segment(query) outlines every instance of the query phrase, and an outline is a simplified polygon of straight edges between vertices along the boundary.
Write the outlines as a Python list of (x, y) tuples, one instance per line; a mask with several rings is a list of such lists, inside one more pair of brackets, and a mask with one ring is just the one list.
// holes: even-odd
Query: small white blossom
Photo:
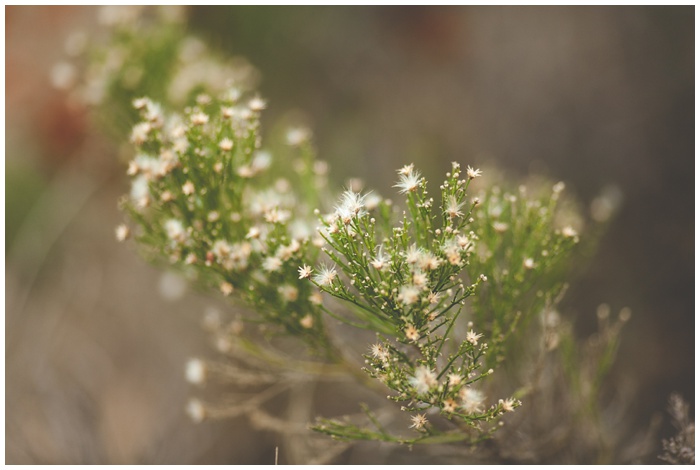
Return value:
[(427, 393), (431, 388), (437, 385), (437, 378), (434, 372), (425, 366), (420, 366), (416, 368), (414, 376), (409, 378), (409, 383), (415, 388), (416, 392), (420, 395)]
[(286, 140), (288, 145), (296, 147), (301, 145), (305, 142), (309, 140), (311, 133), (307, 128), (298, 127), (294, 128), (290, 128), (287, 132), (286, 136)]
[(230, 151), (233, 147), (233, 142), (232, 140), (228, 138), (223, 138), (219, 143), (219, 148), (224, 151)]
[(457, 407), (457, 403), (454, 399), (449, 398), (442, 402), (444, 403), (443, 404), (442, 408), (445, 412), (449, 413), (453, 413), (456, 411)]
[(423, 253), (421, 249), (416, 247), (415, 244), (408, 248), (405, 254), (405, 259), (408, 264), (416, 264), (423, 258)]
[(275, 257), (267, 257), (263, 262), (263, 269), (268, 272), (274, 272), (278, 270), (282, 266), (282, 262), (279, 258)]
[(475, 346), (477, 345), (479, 340), (483, 335), (484, 334), (479, 334), (475, 333), (472, 329), (467, 333), (466, 337), (466, 341), (470, 343)]
[(193, 125), (198, 126), (206, 124), (209, 120), (209, 116), (206, 114), (202, 112), (198, 112), (190, 116), (190, 120)]
[(429, 252), (422, 252), (419, 257), (418, 264), (420, 268), (425, 271), (431, 271), (436, 269), (441, 265), (441, 260)]
[(148, 98), (144, 97), (140, 98), (137, 98), (132, 101), (132, 105), (135, 109), (139, 110), (143, 109), (148, 105), (149, 105), (150, 101)]
[(364, 208), (365, 206), (364, 202), (365, 196), (361, 196), (360, 193), (354, 192), (351, 190), (346, 190), (341, 197), (341, 201), (340, 205), (336, 207), (335, 215), (347, 225), (354, 217), (361, 217), (366, 212)]
[(253, 226), (255, 227), (251, 227), (245, 237), (247, 239), (256, 239), (260, 237), (261, 233), (261, 231), (259, 227)]
[(309, 329), (313, 327), (314, 321), (313, 317), (309, 314), (306, 315), (300, 319), (300, 325), (304, 328)]
[(562, 229), (562, 232), (561, 232), (564, 237), (571, 238), (576, 238), (578, 234), (577, 234), (576, 230), (571, 227), (572, 226), (567, 226)]
[(199, 359), (194, 358), (188, 360), (185, 367), (185, 375), (186, 379), (189, 383), (196, 384), (202, 384), (205, 382), (207, 373), (205, 363)]
[(191, 419), (196, 423), (200, 423), (204, 420), (206, 416), (206, 412), (203, 404), (197, 398), (191, 398), (186, 407), (186, 412)]
[(266, 107), (266, 101), (259, 97), (255, 97), (249, 101), (248, 106), (250, 110), (257, 112), (264, 110)]
[(192, 195), (195, 191), (195, 189), (194, 185), (191, 181), (187, 181), (182, 187), (182, 190), (183, 194), (188, 195)]
[(402, 302), (405, 305), (410, 305), (414, 304), (419, 301), (420, 297), (420, 291), (416, 287), (409, 285), (405, 286), (402, 286), (399, 291), (398, 300)]
[(383, 361), (385, 361), (388, 359), (389, 355), (385, 348), (380, 344), (373, 344), (370, 349), (371, 353), (374, 358), (379, 359)]
[(501, 222), (494, 222), (493, 225), (494, 230), (499, 233), (502, 233), (508, 230), (509, 226), (507, 223)]
[(166, 235), (172, 240), (179, 243), (183, 243), (186, 239), (186, 232), (182, 223), (182, 222), (176, 219), (170, 219), (165, 222), (165, 227)]
[(428, 422), (427, 418), (426, 418), (425, 414), (417, 414), (411, 417), (412, 425), (408, 428), (422, 429), (425, 427)]
[(427, 283), (428, 279), (426, 274), (422, 272), (415, 272), (413, 275), (412, 280), (413, 284), (417, 287), (422, 287)]
[(481, 403), (483, 402), (485, 398), (482, 392), (479, 391), (470, 387), (465, 387), (460, 390), (460, 397), (462, 401), (462, 407), (469, 413), (473, 413), (479, 411)]
[(440, 294), (435, 292), (431, 292), (427, 295), (427, 299), (430, 304), (436, 304), (438, 303), (440, 298)]
[(460, 217), (464, 215), (461, 210), (464, 204), (463, 202), (459, 202), (454, 194), (447, 197), (447, 203), (444, 210), (445, 214), (451, 219), (458, 217)]
[(387, 267), (389, 263), (389, 259), (387, 255), (383, 253), (381, 246), (378, 251), (377, 256), (369, 263), (373, 268), (377, 270), (381, 270)]
[(130, 139), (131, 142), (137, 145), (141, 145), (148, 139), (148, 135), (152, 128), (151, 124), (147, 122), (140, 122), (133, 127)]
[(334, 268), (330, 268), (325, 266), (322, 266), (318, 274), (315, 275), (313, 279), (318, 285), (323, 286), (330, 286), (336, 278), (337, 274), (336, 270)]
[(422, 178), (419, 172), (414, 172), (412, 168), (406, 174), (402, 172), (406, 167), (400, 171), (400, 178), (398, 183), (393, 186), (399, 188), (399, 193), (404, 194), (416, 191), (422, 181)]
[(470, 166), (468, 166), (467, 169), (467, 177), (471, 180), (481, 176), (482, 172), (478, 169), (474, 169)]
[(413, 173), (414, 167), (413, 163), (408, 165), (406, 165), (399, 170), (398, 171), (399, 174), (404, 176), (408, 176), (409, 174)]
[(448, 377), (448, 384), (450, 387), (454, 387), (462, 383), (463, 377), (459, 374), (449, 374)]
[(531, 258), (526, 258), (525, 260), (524, 258), (523, 264), (524, 268), (530, 270), (534, 268), (535, 266), (534, 260)]
[(499, 400), (499, 404), (501, 405), (503, 411), (508, 412), (512, 412), (518, 404), (517, 400), (513, 398), (509, 398), (504, 400), (503, 399)]
[(220, 285), (220, 289), (222, 293), (226, 296), (228, 296), (232, 294), (234, 289), (233, 285), (227, 282), (222, 282)]
[(420, 337), (420, 335), (417, 329), (412, 325), (408, 325), (404, 331), (405, 334), (407, 339), (414, 342), (418, 340)]
[(128, 226), (124, 224), (120, 224), (115, 230), (116, 237), (119, 242), (123, 241), (129, 238), (130, 234), (130, 230)]
[(310, 266), (304, 265), (300, 267), (299, 267), (298, 271), (299, 275), (299, 279), (305, 279), (310, 277), (313, 270)]

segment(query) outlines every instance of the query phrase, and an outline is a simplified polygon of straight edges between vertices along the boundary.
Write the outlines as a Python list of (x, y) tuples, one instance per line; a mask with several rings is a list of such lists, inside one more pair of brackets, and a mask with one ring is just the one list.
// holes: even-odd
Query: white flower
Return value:
[(140, 110), (144, 108), (149, 105), (151, 101), (146, 97), (142, 97), (142, 98), (133, 99), (132, 104), (135, 109)]
[(185, 377), (188, 382), (194, 384), (203, 384), (206, 379), (206, 366), (204, 362), (199, 359), (194, 358), (188, 360), (185, 367)]
[(534, 260), (531, 258), (527, 258), (523, 260), (523, 267), (529, 270), (534, 268), (535, 266)]
[(183, 194), (188, 195), (192, 195), (195, 191), (195, 189), (194, 185), (191, 181), (187, 181), (182, 187), (182, 190)]
[(400, 175), (399, 182), (393, 186), (399, 188), (399, 193), (404, 194), (409, 193), (417, 190), (422, 180), (420, 173), (414, 171), (412, 167), (406, 172), (403, 171), (407, 168), (405, 167), (399, 171)]
[(389, 356), (388, 352), (385, 349), (381, 344), (373, 344), (370, 350), (373, 357), (379, 359), (383, 361), (387, 360)]
[(422, 250), (414, 245), (408, 248), (405, 254), (405, 259), (408, 264), (416, 264), (422, 259), (423, 255)]
[(148, 138), (148, 135), (152, 128), (151, 124), (147, 122), (140, 122), (133, 127), (130, 139), (131, 142), (137, 145), (143, 144)]
[(224, 151), (230, 151), (233, 147), (233, 142), (230, 138), (225, 138), (221, 140), (219, 144), (219, 148)]
[(457, 404), (453, 399), (449, 398), (443, 402), (443, 406), (442, 408), (445, 412), (449, 413), (453, 413), (455, 412), (457, 407)]
[(318, 274), (315, 275), (313, 279), (315, 283), (321, 286), (330, 286), (336, 277), (337, 273), (335, 269), (324, 266), (322, 266)]
[(201, 111), (190, 116), (190, 120), (192, 124), (197, 126), (206, 124), (209, 120), (209, 116)]
[(426, 418), (425, 414), (417, 414), (411, 417), (412, 425), (408, 428), (423, 429), (428, 422), (427, 418)]
[(505, 232), (509, 227), (510, 226), (506, 223), (497, 221), (493, 223), (493, 227), (496, 232), (501, 233)]
[(222, 240), (217, 240), (212, 246), (212, 251), (217, 258), (220, 263), (229, 257), (231, 253), (231, 246), (226, 241)]
[(384, 254), (381, 245), (375, 258), (370, 262), (371, 266), (377, 270), (381, 270), (388, 266), (389, 260), (388, 255)]
[(475, 178), (481, 176), (482, 172), (478, 169), (474, 169), (470, 166), (468, 166), (467, 169), (467, 176), (470, 180)]
[(232, 294), (234, 289), (233, 285), (227, 282), (222, 282), (220, 285), (220, 289), (222, 293), (226, 296), (228, 296)]
[(420, 337), (420, 335), (417, 329), (412, 325), (408, 325), (404, 331), (407, 339), (414, 342), (418, 340)]
[(123, 241), (129, 238), (130, 234), (130, 230), (128, 226), (124, 224), (120, 224), (115, 230), (116, 237), (119, 242)]
[(504, 400), (503, 399), (499, 400), (499, 404), (501, 405), (503, 411), (507, 412), (511, 412), (514, 411), (515, 407), (519, 405), (519, 402), (513, 398), (509, 398)]
[(191, 398), (186, 407), (186, 412), (195, 423), (199, 423), (203, 421), (206, 415), (206, 412), (203, 404), (197, 398)]
[(275, 257), (267, 257), (263, 262), (263, 269), (268, 272), (274, 272), (278, 270), (282, 266), (282, 262), (279, 258)]
[(399, 291), (398, 300), (402, 302), (405, 305), (411, 305), (417, 302), (420, 298), (420, 291), (416, 287), (409, 285), (405, 286), (402, 286)]
[(286, 138), (287, 144), (291, 146), (300, 146), (310, 138), (310, 131), (306, 128), (299, 127), (295, 128), (291, 128), (287, 131)]
[(165, 222), (165, 226), (164, 226), (167, 236), (172, 240), (179, 243), (183, 243), (186, 239), (186, 232), (183, 226), (182, 222), (176, 219), (170, 219)]
[(256, 174), (269, 168), (272, 160), (270, 153), (265, 151), (258, 151), (253, 158), (251, 164), (251, 168)]
[(450, 195), (447, 199), (447, 203), (444, 210), (445, 214), (451, 219), (458, 217), (460, 217), (464, 215), (461, 209), (465, 203), (457, 201), (457, 199), (454, 195)]
[(413, 172), (414, 166), (413, 164), (408, 164), (410, 165), (406, 165), (399, 170), (398, 171), (399, 174), (402, 175), (407, 176)]
[(300, 325), (304, 328), (309, 329), (313, 327), (313, 323), (314, 323), (313, 317), (309, 314), (306, 315), (300, 319)]
[(569, 238), (573, 238), (577, 237), (577, 233), (575, 229), (574, 230), (572, 226), (567, 226), (562, 229), (562, 232), (561, 232), (563, 236)]
[(440, 294), (435, 292), (430, 292), (427, 297), (428, 302), (431, 304), (436, 304), (438, 303), (440, 298)]
[(448, 384), (451, 388), (462, 383), (463, 377), (459, 374), (449, 374), (448, 377)]
[(310, 277), (313, 270), (311, 267), (304, 264), (303, 266), (299, 267), (298, 271), (299, 275), (299, 279), (305, 279)]
[(258, 112), (258, 111), (262, 111), (266, 106), (266, 101), (259, 97), (255, 97), (249, 101), (248, 106), (250, 110)]
[(301, 246), (298, 240), (293, 239), (289, 245), (283, 245), (278, 248), (276, 254), (281, 260), (286, 261), (295, 253), (299, 250)]
[(415, 286), (419, 287), (423, 287), (426, 283), (428, 279), (425, 273), (418, 271), (413, 274), (412, 281)]
[(440, 266), (441, 262), (437, 257), (430, 253), (421, 252), (418, 262), (420, 268), (425, 271), (431, 271), (436, 269)]
[(460, 397), (462, 400), (462, 407), (469, 413), (473, 413), (479, 411), (480, 406), (485, 398), (482, 392), (469, 387), (465, 387), (460, 390)]
[(425, 366), (418, 366), (415, 371), (415, 375), (409, 379), (409, 383), (415, 388), (416, 392), (420, 395), (427, 393), (431, 388), (437, 385), (437, 379), (435, 373)]
[(457, 245), (462, 249), (463, 249), (467, 248), (470, 243), (470, 241), (469, 237), (462, 235), (460, 235), (456, 237)]
[(255, 227), (251, 227), (245, 237), (247, 239), (256, 239), (260, 237), (261, 233), (261, 231), (259, 227), (253, 226)]
[(341, 203), (336, 208), (335, 215), (347, 225), (353, 217), (360, 217), (366, 213), (364, 209), (365, 205), (364, 200), (366, 196), (361, 196), (360, 193), (353, 192), (352, 190), (346, 190), (341, 197)]
[(484, 335), (475, 333), (472, 329), (467, 333), (466, 337), (466, 341), (470, 343), (475, 346), (478, 344), (478, 340)]

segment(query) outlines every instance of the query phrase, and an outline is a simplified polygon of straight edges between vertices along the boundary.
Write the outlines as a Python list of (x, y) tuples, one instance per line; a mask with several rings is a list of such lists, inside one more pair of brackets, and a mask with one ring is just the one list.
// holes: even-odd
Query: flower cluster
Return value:
[(215, 53), (198, 37), (185, 33), (186, 6), (105, 6), (100, 8), (97, 21), (109, 32), (107, 41), (93, 41), (83, 32), (75, 32), (66, 40), (65, 49), (70, 59), (59, 62), (52, 68), (51, 81), (55, 87), (69, 92), (71, 100), (96, 110), (103, 128), (119, 140), (129, 132), (138, 115), (131, 106), (132, 101), (144, 95), (170, 106), (181, 107), (189, 103), (200, 93), (219, 95), (235, 84), (238, 90), (251, 91), (258, 81), (258, 71), (244, 58), (226, 59)]
[[(183, 114), (165, 113), (160, 105), (145, 97), (132, 102), (142, 118), (133, 128), (130, 140), (136, 148), (136, 157), (129, 163), (127, 173), (132, 177), (131, 190), (123, 205), (139, 227), (137, 238), (149, 251), (185, 271), (207, 285), (214, 286), (225, 296), (234, 295), (256, 309), (265, 320), (282, 327), (288, 333), (299, 336), (317, 349), (327, 346), (320, 309), (320, 296), (308, 283), (300, 281), (296, 268), (302, 263), (313, 262), (318, 254), (313, 238), (308, 206), (292, 188), (299, 182), (291, 178), (320, 180), (311, 161), (302, 161), (286, 179), (269, 174), (272, 155), (260, 147), (259, 114), (266, 104), (257, 96), (247, 97), (234, 87), (217, 97), (198, 95), (195, 106), (187, 107)], [(118, 238), (125, 239), (130, 230), (124, 226), (118, 230)]]
[[(468, 184), (481, 173), (469, 166), (464, 179), (459, 163), (454, 163), (442, 185), (439, 212), (433, 210), (434, 199), (429, 196), (426, 181), (411, 164), (399, 170), (399, 180), (396, 186), (405, 197), (406, 209), (399, 212), (392, 202), (369, 193), (363, 195), (347, 189), (333, 212), (320, 218), (319, 233), (329, 245), (323, 249), (336, 266), (323, 265), (311, 280), (321, 291), (345, 301), (350, 308), (347, 316), (340, 318), (352, 325), (374, 331), (385, 339), (371, 347), (371, 354), (366, 355), (367, 373), (395, 392), (390, 399), (407, 403), (402, 409), (413, 412), (435, 409), (460, 424), (476, 426), (479, 421), (488, 421), (520, 405), (515, 399), (502, 400), (491, 407), (484, 406), (485, 397), (475, 384), (494, 371), (484, 371), (481, 358), (489, 348), (479, 341), (483, 335), (471, 329), (458, 339), (462, 325), (457, 319), (465, 302), (488, 277), (478, 272), (466, 272), (478, 238), (469, 228), (478, 200), (467, 201)], [(412, 428), (426, 429), (425, 416), (417, 413)], [(336, 436), (343, 436), (341, 428), (335, 426)]]
[(473, 229), (478, 239), (471, 262), (472, 267), (489, 274), (489, 282), (478, 294), (479, 299), (471, 304), (475, 324), (486, 333), (493, 347), (485, 358), (490, 367), (506, 359), (517, 361), (517, 351), (533, 318), (554, 309), (563, 289), (574, 250), (579, 240), (578, 232), (571, 224), (581, 224), (575, 213), (560, 202), (564, 186), (561, 182), (548, 187), (541, 183), (531, 188), (521, 185), (516, 192), (503, 191), (498, 185), (482, 191), (478, 194), (480, 203), (474, 215)]

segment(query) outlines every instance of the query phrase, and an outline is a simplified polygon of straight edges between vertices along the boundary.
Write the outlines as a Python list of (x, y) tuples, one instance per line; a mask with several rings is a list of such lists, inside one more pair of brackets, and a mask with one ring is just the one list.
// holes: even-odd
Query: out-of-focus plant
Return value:
[(672, 423), (677, 431), (676, 435), (668, 439), (663, 439), (662, 443), (663, 447), (663, 453), (658, 457), (662, 460), (672, 464), (695, 465), (695, 441), (694, 422), (690, 416), (690, 405), (678, 394), (672, 394), (669, 400), (669, 404), (668, 411), (672, 418)]
[[(236, 318), (230, 322), (211, 314), (204, 320), (222, 357), (219, 361), (190, 360), (186, 368), (187, 380), (201, 385), (212, 377), (265, 389), (258, 397), (230, 407), (193, 399), (186, 408), (195, 421), (244, 413), (265, 428), (281, 430), (285, 424), (262, 412), (262, 403), (300, 377), (351, 376), (395, 402), (390, 418), (363, 405), (364, 421), (320, 419), (311, 428), (340, 440), (375, 440), (408, 444), (470, 442), (513, 432), (494, 433), (504, 423), (503, 415), (523, 405), (511, 420), (534, 433), (519, 440), (541, 451), (537, 423), (557, 421), (556, 413), (528, 414), (528, 402), (540, 403), (542, 397), (564, 398), (566, 413), (586, 415), (587, 423), (602, 430), (599, 407), (601, 385), (614, 359), (621, 324), (630, 316), (625, 311), (614, 325), (604, 324), (595, 347), (581, 352), (568, 324), (556, 313), (580, 240), (595, 231), (582, 225), (580, 210), (563, 198), (564, 183), (521, 186), (490, 182), (477, 191), (473, 187), (483, 172), (454, 162), (439, 188), (439, 200), (432, 197), (426, 180), (412, 164), (400, 169), (395, 187), (403, 199), (397, 203), (374, 192), (329, 189), (326, 163), (316, 159), (309, 129), (289, 129), (286, 149), (273, 156), (262, 143), (260, 116), (267, 103), (254, 92), (255, 70), (245, 61), (228, 62), (210, 52), (202, 42), (187, 35), (180, 15), (163, 15), (162, 10), (107, 10), (104, 15), (112, 30), (108, 45), (86, 49), (85, 73), (74, 78), (75, 92), (96, 106), (99, 115), (133, 145), (133, 157), (127, 168), (132, 190), (120, 203), (130, 220), (116, 229), (119, 241), (134, 237), (146, 259), (170, 266), (205, 289), (215, 290), (238, 306)], [(515, 452), (520, 446), (496, 439), (503, 446), (497, 457), (538, 462), (538, 457)], [(604, 222), (615, 208), (609, 197), (596, 202), (593, 219)], [(575, 446), (577, 421), (573, 418), (564, 433)], [(394, 431), (396, 421), (413, 430), (410, 435)]]

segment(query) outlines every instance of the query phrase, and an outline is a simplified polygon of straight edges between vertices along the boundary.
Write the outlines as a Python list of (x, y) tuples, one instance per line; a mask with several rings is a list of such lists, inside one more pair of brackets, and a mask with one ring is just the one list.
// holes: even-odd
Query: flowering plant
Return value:
[[(186, 367), (186, 379), (200, 385), (214, 376), (239, 385), (263, 387), (258, 397), (234, 406), (191, 400), (186, 409), (194, 420), (247, 414), (260, 426), (285, 432), (298, 432), (262, 410), (262, 403), (294, 381), (349, 376), (393, 402), (388, 415), (361, 404), (364, 421), (320, 418), (310, 428), (340, 440), (375, 440), (407, 444), (472, 442), (498, 436), (495, 431), (522, 411), (534, 437), (556, 417), (541, 422), (526, 413), (527, 403), (565, 383), (569, 394), (556, 411), (571, 417), (572, 429), (580, 422), (600, 423), (597, 403), (601, 382), (613, 361), (620, 326), (630, 317), (626, 309), (611, 327), (603, 308), (599, 346), (579, 354), (570, 326), (557, 311), (580, 239), (595, 240), (594, 230), (586, 229), (580, 210), (563, 196), (564, 183), (513, 186), (506, 180), (495, 182), (487, 172), (454, 162), (436, 192), (412, 163), (398, 169), (397, 201), (352, 186), (340, 192), (328, 183), (328, 164), (316, 158), (311, 132), (302, 126), (288, 129), (286, 145), (274, 154), (263, 144), (260, 117), (267, 104), (252, 88), (254, 73), (246, 62), (242, 71), (215, 57), (201, 41), (173, 34), (173, 23), (129, 21), (115, 23), (117, 51), (146, 47), (141, 55), (120, 54), (111, 60), (95, 53), (103, 77), (85, 89), (99, 90), (97, 103), (133, 107), (119, 116), (135, 116), (127, 134), (134, 151), (126, 172), (131, 178), (131, 192), (120, 201), (129, 221), (116, 228), (118, 240), (135, 239), (144, 257), (178, 271), (190, 281), (231, 300), (237, 313), (231, 322), (211, 313), (204, 321), (222, 358), (217, 361), (190, 360)], [(141, 82), (152, 66), (159, 69), (160, 83)], [(613, 206), (599, 203), (598, 221), (609, 218)], [(204, 60), (209, 73), (205, 79), (192, 64)], [(524, 440), (530, 448), (546, 447), (549, 441)]]

